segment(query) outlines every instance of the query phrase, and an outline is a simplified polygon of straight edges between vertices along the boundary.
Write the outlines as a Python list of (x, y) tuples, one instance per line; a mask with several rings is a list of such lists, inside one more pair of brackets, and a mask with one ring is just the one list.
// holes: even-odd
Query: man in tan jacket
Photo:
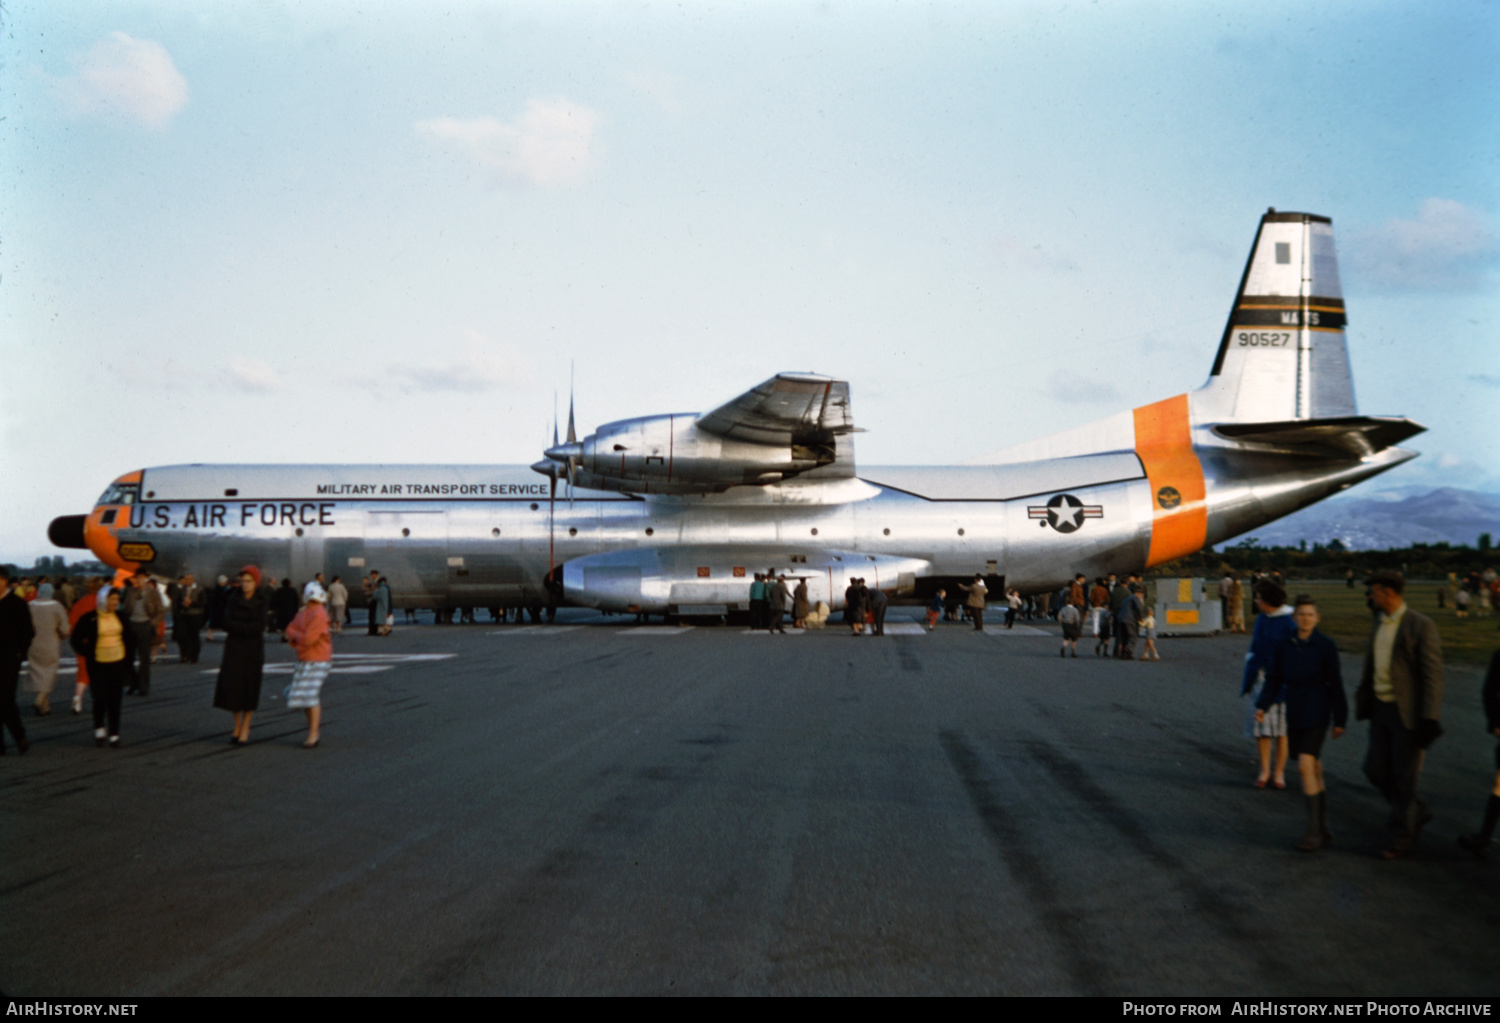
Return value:
[(1441, 734), (1443, 679), (1441, 643), (1435, 623), (1404, 604), (1404, 577), (1398, 572), (1381, 570), (1366, 580), (1372, 605), (1378, 612), (1368, 645), (1360, 684), (1355, 696), (1356, 718), (1371, 722), (1370, 743), (1363, 771), (1392, 807), (1388, 827), (1393, 834), (1392, 843), (1381, 855), (1388, 860), (1409, 858), (1419, 831), (1432, 818), (1415, 792), (1425, 751)]
[(976, 573), (972, 584), (959, 584), (959, 587), (967, 593), (966, 604), (974, 621), (975, 631), (983, 631), (983, 615), (987, 600), (987, 588), (980, 573)]

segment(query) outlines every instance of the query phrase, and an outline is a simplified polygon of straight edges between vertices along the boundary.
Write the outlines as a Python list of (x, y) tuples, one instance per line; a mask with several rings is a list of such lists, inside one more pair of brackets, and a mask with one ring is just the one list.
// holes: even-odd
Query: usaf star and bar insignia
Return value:
[(1039, 520), (1043, 527), (1049, 525), (1062, 534), (1071, 533), (1081, 528), (1085, 520), (1103, 518), (1104, 513), (1102, 505), (1085, 505), (1077, 498), (1070, 494), (1059, 494), (1052, 497), (1044, 506), (1028, 506), (1028, 517), (1032, 520)]

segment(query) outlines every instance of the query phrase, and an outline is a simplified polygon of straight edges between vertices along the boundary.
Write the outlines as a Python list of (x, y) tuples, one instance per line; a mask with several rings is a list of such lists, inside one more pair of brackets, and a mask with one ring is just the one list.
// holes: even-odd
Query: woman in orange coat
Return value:
[[(70, 609), (68, 618), (70, 631), (76, 627), (80, 619), (86, 614), (97, 610), (97, 594), (104, 584), (104, 580), (98, 576), (87, 579), (85, 595), (74, 603)], [(71, 706), (72, 713), (77, 715), (82, 713), (83, 696), (89, 685), (86, 658), (78, 655), (75, 691)]]
[(318, 747), (321, 714), (320, 690), (331, 669), (331, 638), (329, 620), (325, 607), (327, 596), (322, 586), (310, 581), (305, 587), (303, 597), (305, 604), (285, 629), (284, 636), (297, 652), (298, 662), (287, 695), (287, 708), (304, 709), (309, 723), (309, 734), (302, 746), (309, 749)]

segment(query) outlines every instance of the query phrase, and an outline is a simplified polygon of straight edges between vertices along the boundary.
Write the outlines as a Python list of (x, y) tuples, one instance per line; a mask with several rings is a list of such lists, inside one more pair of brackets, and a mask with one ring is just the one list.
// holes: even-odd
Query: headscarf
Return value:
[(117, 588), (107, 583), (97, 591), (96, 598), (96, 609), (97, 613), (102, 614), (107, 612), (107, 598), (111, 591)]
[(54, 587), (50, 584), (43, 584), (38, 587), (36, 600), (45, 601), (53, 599)]
[(303, 593), (303, 598), (304, 602), (310, 602), (327, 603), (327, 594), (323, 587), (314, 580), (306, 584)]
[(257, 566), (252, 565), (248, 565), (241, 568), (239, 575), (247, 574), (251, 575), (257, 587), (259, 587), (261, 580), (261, 573)]

